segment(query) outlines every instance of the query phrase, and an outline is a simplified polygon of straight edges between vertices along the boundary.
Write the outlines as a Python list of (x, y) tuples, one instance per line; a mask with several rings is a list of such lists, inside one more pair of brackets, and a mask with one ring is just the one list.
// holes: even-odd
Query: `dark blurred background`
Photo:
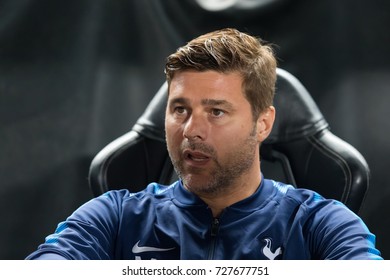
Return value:
[(371, 169), (371, 182), (369, 192), (360, 215), (377, 237), (377, 245), (385, 259), (390, 259), (390, 189), (386, 178), (390, 162), (389, 118), (390, 90), (390, 1), (382, 0), (224, 0), (70, 0), (66, 1), (42, 0), (0, 0), (0, 259), (22, 259), (35, 249), (56, 226), (81, 204), (92, 197), (87, 180), (89, 165), (92, 159), (106, 144), (129, 130), (164, 80), (163, 68), (165, 57), (187, 41), (204, 32), (223, 27), (235, 27), (274, 43), (280, 66), (292, 73), (306, 86), (330, 124), (333, 132), (356, 147), (366, 159)]

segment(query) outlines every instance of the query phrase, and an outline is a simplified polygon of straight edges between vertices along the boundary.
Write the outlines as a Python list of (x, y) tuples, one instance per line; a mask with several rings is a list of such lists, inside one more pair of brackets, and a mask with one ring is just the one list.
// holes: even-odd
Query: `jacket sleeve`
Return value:
[(375, 248), (375, 235), (371, 233), (361, 218), (351, 211), (340, 202), (332, 200), (324, 200), (317, 203), (316, 207), (310, 210), (310, 224), (308, 228), (309, 232), (309, 242), (314, 259), (349, 260), (382, 260), (379, 250)]
[(26, 259), (75, 259), (79, 260), (86, 259), (112, 259), (114, 252), (114, 244), (116, 238), (123, 197), (129, 193), (125, 190), (120, 191), (111, 191), (89, 201), (83, 205), (64, 221), (59, 223), (54, 233), (46, 237), (45, 242), (39, 246), (37, 250), (29, 255)]

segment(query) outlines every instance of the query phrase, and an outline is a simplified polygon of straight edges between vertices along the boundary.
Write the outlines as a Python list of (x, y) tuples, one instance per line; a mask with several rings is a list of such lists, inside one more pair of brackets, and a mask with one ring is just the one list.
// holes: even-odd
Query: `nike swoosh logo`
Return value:
[(175, 247), (171, 248), (162, 248), (152, 247), (144, 246), (140, 247), (139, 244), (140, 241), (139, 241), (133, 246), (132, 251), (134, 254), (148, 252), (156, 252), (169, 251), (175, 249)]

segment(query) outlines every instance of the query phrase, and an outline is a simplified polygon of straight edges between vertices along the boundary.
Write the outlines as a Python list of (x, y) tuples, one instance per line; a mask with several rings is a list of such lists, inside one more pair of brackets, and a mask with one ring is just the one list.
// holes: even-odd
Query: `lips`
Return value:
[(185, 150), (183, 154), (185, 162), (186, 161), (196, 165), (200, 164), (204, 164), (207, 163), (210, 159), (211, 157), (207, 154), (199, 151)]

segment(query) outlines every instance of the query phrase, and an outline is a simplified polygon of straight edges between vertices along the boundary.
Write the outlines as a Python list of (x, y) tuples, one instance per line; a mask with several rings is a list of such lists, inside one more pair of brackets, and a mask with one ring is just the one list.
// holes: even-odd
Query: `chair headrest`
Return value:
[(274, 101), (274, 105), (276, 109), (276, 117), (272, 132), (265, 141), (265, 143), (273, 143), (291, 141), (302, 137), (306, 137), (314, 134), (328, 127), (328, 124), (324, 118), (318, 107), (306, 89), (298, 79), (288, 72), (282, 69), (278, 68), (277, 73), (276, 91)]
[(168, 91), (168, 85), (166, 81), (160, 88), (147, 107), (144, 112), (133, 127), (132, 130), (136, 131), (142, 135), (148, 138), (154, 139), (160, 141), (165, 141), (165, 111), (167, 103)]
[[(278, 68), (277, 73), (276, 92), (274, 100), (274, 105), (276, 109), (276, 118), (273, 129), (271, 133), (265, 142), (269, 144), (289, 141), (303, 137), (312, 135), (328, 127), (328, 124), (312, 98), (304, 86), (299, 81), (299, 80), (285, 70)], [(132, 129), (144, 136), (153, 139), (164, 142), (165, 140), (165, 130), (164, 126), (165, 110), (167, 102), (167, 94), (168, 88), (167, 83), (164, 83), (149, 104), (143, 114), (138, 120)]]

